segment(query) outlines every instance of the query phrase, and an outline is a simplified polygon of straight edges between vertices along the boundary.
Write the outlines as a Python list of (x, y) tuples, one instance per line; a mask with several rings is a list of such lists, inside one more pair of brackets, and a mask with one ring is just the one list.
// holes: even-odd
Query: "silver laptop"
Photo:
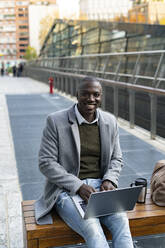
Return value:
[(95, 192), (91, 194), (87, 204), (85, 204), (85, 201), (78, 195), (71, 196), (72, 199), (77, 208), (77, 209), (81, 216), (85, 219), (91, 217), (98, 217), (107, 215), (112, 214), (117, 212), (121, 212), (133, 210), (134, 207), (137, 201), (139, 195), (142, 188), (142, 186), (136, 186), (134, 187), (120, 188), (113, 190), (107, 191), (103, 191)]

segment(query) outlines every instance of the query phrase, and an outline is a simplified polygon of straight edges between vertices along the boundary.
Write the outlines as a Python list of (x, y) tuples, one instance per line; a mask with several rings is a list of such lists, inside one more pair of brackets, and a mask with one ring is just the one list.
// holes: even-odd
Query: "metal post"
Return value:
[(70, 92), (71, 96), (74, 96), (74, 78), (72, 76), (70, 79)]
[(118, 88), (116, 85), (114, 88), (114, 114), (116, 117), (117, 119), (118, 117)]
[(66, 77), (66, 88), (65, 86), (66, 90), (66, 93), (69, 94), (70, 94), (70, 77)]
[(150, 108), (151, 114), (151, 122), (150, 127), (151, 125), (151, 131), (150, 129), (151, 133), (151, 139), (155, 139), (156, 137), (156, 129), (157, 125), (156, 127), (157, 117), (157, 95), (151, 93), (150, 96), (150, 102), (151, 110)]
[(67, 84), (68, 78), (69, 77), (65, 76), (63, 77), (64, 87), (63, 91), (67, 94)]
[(56, 83), (57, 81), (56, 85), (57, 83), (57, 88), (59, 91), (59, 76), (57, 74), (56, 79)]
[(129, 116), (130, 124), (130, 128), (134, 128), (135, 118), (135, 91), (131, 89), (129, 91)]
[(158, 83), (156, 86), (156, 83), (158, 75), (160, 68), (162, 62), (164, 57), (164, 53), (161, 53), (158, 65), (157, 64), (157, 68), (155, 72), (154, 79), (152, 85), (154, 87), (158, 87)]
[(61, 91), (64, 92), (64, 78), (65, 77), (61, 76)]
[(105, 109), (106, 95), (105, 85), (102, 85), (102, 102), (101, 106), (104, 111)]
[(63, 76), (63, 92), (67, 93), (66, 92), (66, 78), (67, 77)]
[(119, 62), (118, 62), (115, 74), (114, 81), (118, 81), (118, 76), (120, 68), (120, 67), (122, 60), (122, 56), (120, 56)]
[(58, 90), (61, 91), (61, 77), (62, 76), (58, 75)]
[[(106, 74), (105, 76), (107, 66), (109, 62), (109, 55), (106, 59), (106, 61), (103, 67), (103, 72), (102, 70), (103, 74), (103, 78), (106, 78)], [(97, 60), (96, 59), (96, 61), (97, 61)]]
[(138, 67), (141, 55), (142, 54), (138, 54), (135, 65), (133, 69), (132, 76), (129, 80), (130, 83), (135, 84), (136, 84), (137, 78), (135, 77), (138, 71)]

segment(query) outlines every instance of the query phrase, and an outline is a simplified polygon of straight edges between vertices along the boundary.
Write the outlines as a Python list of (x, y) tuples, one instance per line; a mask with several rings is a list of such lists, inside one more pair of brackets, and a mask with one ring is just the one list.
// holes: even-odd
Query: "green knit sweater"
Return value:
[(100, 176), (100, 140), (99, 129), (98, 125), (94, 124), (87, 124), (83, 123), (83, 124), (79, 126), (80, 140), (81, 145), (80, 162), (80, 170), (79, 177), (80, 179), (91, 178), (99, 178)]

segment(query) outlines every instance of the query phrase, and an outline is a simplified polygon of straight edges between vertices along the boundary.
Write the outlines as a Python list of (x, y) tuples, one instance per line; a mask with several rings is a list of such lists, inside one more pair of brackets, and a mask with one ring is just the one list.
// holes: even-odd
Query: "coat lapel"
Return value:
[(74, 139), (78, 153), (78, 154), (80, 158), (80, 139), (78, 127), (77, 123), (73, 123), (71, 126), (71, 128)]
[(78, 126), (74, 110), (74, 105), (70, 110), (68, 114), (69, 114), (69, 121), (71, 124), (71, 131), (75, 142), (76, 148), (78, 155), (78, 159), (80, 162), (80, 139)]
[(110, 134), (111, 136), (110, 131), (109, 124), (104, 120), (102, 114), (100, 113), (99, 121), (100, 133), (101, 149), (101, 167), (103, 170), (103, 172), (106, 167), (108, 163), (110, 154)]

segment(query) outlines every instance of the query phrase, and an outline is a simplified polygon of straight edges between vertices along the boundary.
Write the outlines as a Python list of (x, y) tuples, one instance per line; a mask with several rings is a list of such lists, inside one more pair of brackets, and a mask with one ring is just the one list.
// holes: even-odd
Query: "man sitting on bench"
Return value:
[(88, 248), (110, 248), (104, 234), (100, 223), (105, 224), (112, 234), (113, 248), (133, 248), (133, 244), (128, 221), (126, 213), (118, 213), (102, 217), (85, 219), (81, 218), (76, 208), (71, 199), (70, 195), (78, 194), (86, 201), (88, 201), (90, 194), (98, 190), (113, 190), (118, 184), (118, 178), (123, 164), (122, 155), (120, 148), (118, 129), (117, 123), (115, 117), (111, 114), (98, 109), (101, 103), (102, 89), (101, 85), (97, 79), (89, 77), (85, 77), (80, 83), (78, 87), (77, 94), (78, 103), (68, 109), (53, 113), (48, 116), (46, 126), (44, 130), (39, 155), (39, 167), (41, 171), (47, 178), (45, 189), (41, 198), (35, 202), (35, 213), (37, 224), (51, 224), (52, 220), (50, 214), (50, 210), (54, 207), (63, 220), (74, 230), (82, 236), (86, 242)]

